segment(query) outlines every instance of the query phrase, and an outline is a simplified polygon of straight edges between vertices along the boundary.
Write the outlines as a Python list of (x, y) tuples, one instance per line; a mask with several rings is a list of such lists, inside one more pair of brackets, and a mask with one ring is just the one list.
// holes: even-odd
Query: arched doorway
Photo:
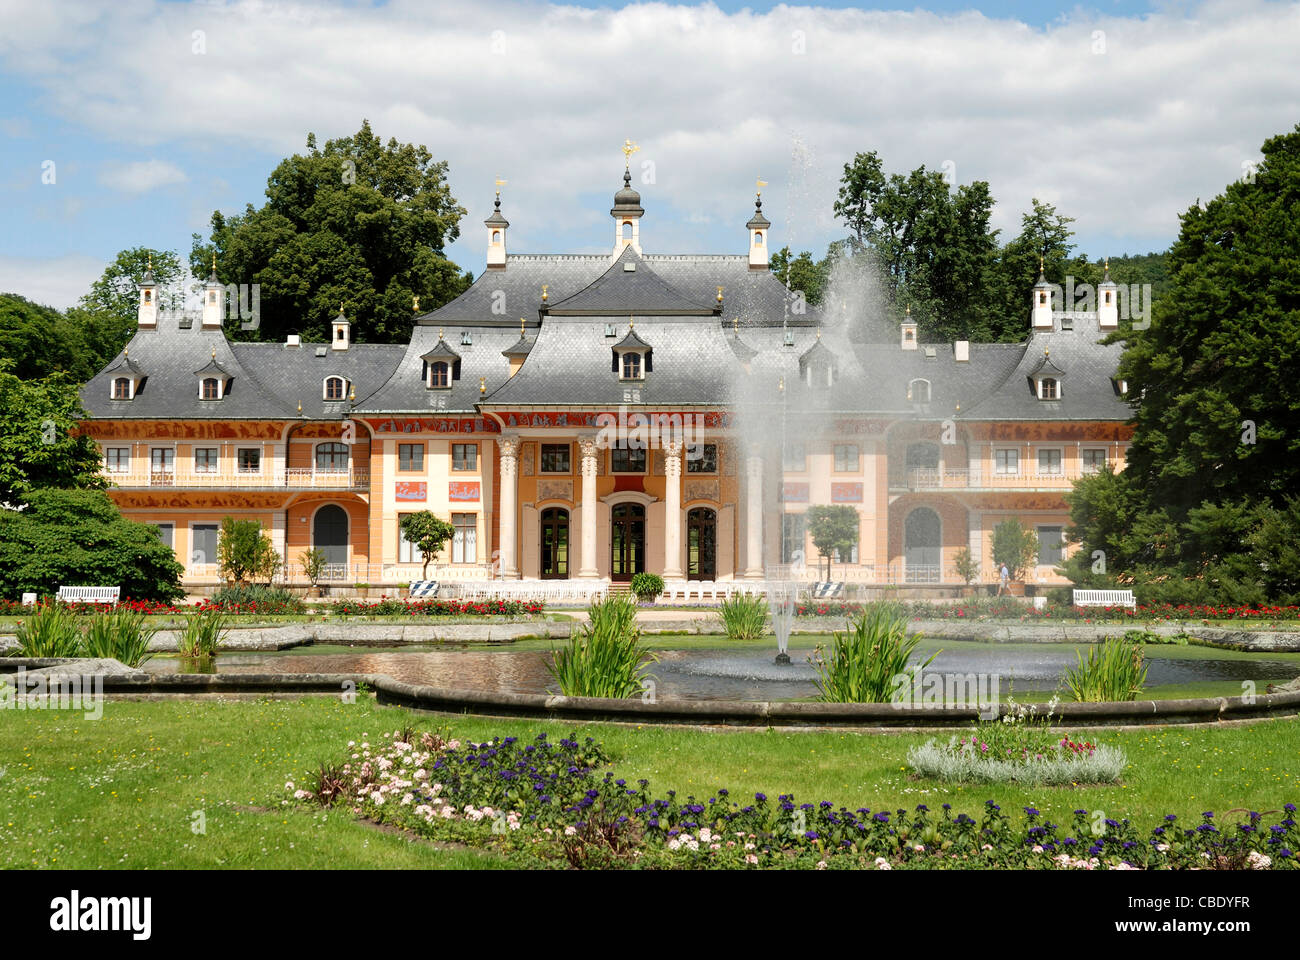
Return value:
[(333, 568), (342, 568), (345, 573), (348, 560), (348, 534), (349, 526), (348, 515), (342, 507), (331, 504), (322, 507), (316, 512), (313, 522), (313, 531), (312, 546), (324, 552), (326, 565)]
[(930, 508), (920, 507), (908, 514), (905, 520), (905, 569), (907, 582), (939, 582), (941, 578), (941, 523), (938, 514)]
[(698, 507), (689, 511), (687, 517), (687, 571), (688, 579), (697, 580), (714, 580), (716, 576), (716, 512), (708, 508)]
[(616, 581), (629, 581), (634, 574), (644, 571), (645, 543), (645, 507), (635, 503), (621, 503), (613, 506), (611, 513), (611, 578)]
[(569, 574), (569, 511), (559, 508), (553, 507), (542, 511), (540, 518), (540, 574), (542, 578), (567, 578)]

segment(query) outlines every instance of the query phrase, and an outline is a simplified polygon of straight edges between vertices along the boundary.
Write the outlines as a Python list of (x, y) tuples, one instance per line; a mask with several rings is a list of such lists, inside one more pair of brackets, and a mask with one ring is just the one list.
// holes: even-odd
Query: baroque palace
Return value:
[(1131, 429), (1116, 366), (1120, 347), (1097, 342), (1118, 325), (1116, 286), (1106, 274), (1094, 312), (1061, 312), (1040, 275), (1022, 344), (920, 343), (914, 323), (904, 322), (894, 343), (856, 343), (769, 272), (770, 225), (758, 197), (746, 228), (747, 254), (659, 255), (642, 250), (641, 199), (627, 171), (614, 198), (612, 251), (593, 255), (510, 254), (499, 192), (486, 228), (486, 269), (464, 294), (435, 311), (415, 314), (408, 344), (355, 344), (342, 309), (327, 344), (230, 342), (223, 333), (227, 291), (212, 271), (199, 314), (162, 312), (152, 272), (141, 282), (137, 331), (121, 354), (82, 389), (87, 432), (101, 446), (112, 497), (129, 518), (155, 524), (185, 566), (187, 586), (214, 585), (219, 524), (224, 516), (259, 519), (283, 554), (289, 581), (302, 582), (299, 554), (310, 546), (326, 552), (331, 579), (377, 586), (419, 579), (422, 560), (398, 529), (404, 513), (429, 509), (453, 524), (456, 534), (429, 575), (438, 579), (575, 578), (626, 580), (643, 569), (671, 579), (757, 579), (804, 566), (813, 580), (819, 557), (806, 531), (805, 512), (814, 504), (851, 505), (859, 515), (859, 545), (836, 566), (835, 579), (871, 584), (958, 584), (953, 555), (969, 546), (985, 582), (995, 578), (989, 543), (996, 524), (1013, 516), (1037, 531), (1041, 551), (1029, 582), (1057, 583), (1067, 514), (1063, 495), (1083, 472), (1122, 464)]

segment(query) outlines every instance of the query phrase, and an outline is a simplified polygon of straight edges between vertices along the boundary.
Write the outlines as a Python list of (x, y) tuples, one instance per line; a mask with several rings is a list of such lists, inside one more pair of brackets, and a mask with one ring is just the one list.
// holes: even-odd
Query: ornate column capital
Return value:
[(683, 443), (679, 441), (668, 441), (662, 445), (664, 456), (665, 473), (667, 477), (672, 478), (680, 477), (682, 470), (682, 455), (684, 447)]
[(515, 436), (499, 436), (496, 441), (500, 455), (504, 459), (509, 458), (513, 459), (518, 457), (521, 441), (519, 437)]

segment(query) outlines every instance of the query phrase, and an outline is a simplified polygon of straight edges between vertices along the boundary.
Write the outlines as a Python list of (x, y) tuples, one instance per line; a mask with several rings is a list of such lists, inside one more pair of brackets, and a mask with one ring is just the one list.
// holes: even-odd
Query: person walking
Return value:
[(1000, 580), (999, 595), (1007, 594), (1009, 587), (1009, 570), (1005, 562), (1001, 565), (1000, 574)]

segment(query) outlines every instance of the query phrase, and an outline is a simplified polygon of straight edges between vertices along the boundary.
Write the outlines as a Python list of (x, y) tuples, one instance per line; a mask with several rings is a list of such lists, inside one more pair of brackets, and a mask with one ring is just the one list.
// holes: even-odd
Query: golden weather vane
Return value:
[(629, 139), (625, 139), (624, 145), (621, 149), (625, 156), (625, 165), (630, 165), (630, 156), (634, 153), (639, 151), (640, 147)]
[(499, 177), (495, 178), (496, 196), (500, 197), (501, 188), (509, 182), (505, 179)]
[(757, 178), (756, 181), (756, 193), (761, 196), (761, 189), (769, 184), (761, 178)]

